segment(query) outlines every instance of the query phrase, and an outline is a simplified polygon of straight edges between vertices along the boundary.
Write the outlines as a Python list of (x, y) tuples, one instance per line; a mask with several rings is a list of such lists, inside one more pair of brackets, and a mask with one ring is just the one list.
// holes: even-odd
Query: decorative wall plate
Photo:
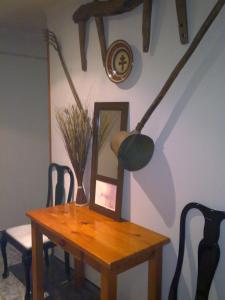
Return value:
[(107, 49), (105, 68), (106, 68), (106, 72), (110, 80), (116, 83), (122, 82), (127, 79), (131, 72), (133, 63), (133, 54), (131, 48), (128, 43), (122, 40), (117, 40), (111, 44), (108, 50)]

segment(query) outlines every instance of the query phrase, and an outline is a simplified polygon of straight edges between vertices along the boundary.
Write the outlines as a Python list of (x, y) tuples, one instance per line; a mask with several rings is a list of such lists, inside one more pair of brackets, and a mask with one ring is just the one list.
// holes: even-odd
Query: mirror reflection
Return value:
[(117, 158), (112, 151), (110, 146), (110, 142), (112, 138), (116, 133), (120, 131), (121, 121), (121, 111), (106, 110), (102, 110), (99, 112), (98, 127), (98, 147), (97, 170), (97, 174), (111, 178), (117, 179), (118, 169), (118, 162)]
[(128, 109), (129, 105), (128, 102), (96, 102), (94, 106), (93, 136), (92, 157), (91, 179), (90, 200), (90, 208), (108, 216), (114, 219), (120, 220), (121, 218), (123, 184), (123, 179), (124, 171), (116, 156), (111, 149), (111, 141), (114, 136), (121, 131), (127, 130)]
[(116, 200), (117, 186), (113, 184), (108, 183), (97, 180), (96, 181), (95, 202), (96, 204), (104, 207), (110, 210), (115, 211), (116, 207)]

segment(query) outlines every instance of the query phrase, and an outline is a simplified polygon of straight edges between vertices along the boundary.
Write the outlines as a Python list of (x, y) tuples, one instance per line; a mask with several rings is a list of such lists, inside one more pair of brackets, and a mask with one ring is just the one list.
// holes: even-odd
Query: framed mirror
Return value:
[(122, 130), (127, 130), (127, 123), (129, 102), (100, 102), (95, 104), (94, 109), (93, 132), (92, 160), (91, 177), (90, 202), (90, 208), (115, 219), (119, 220), (121, 216), (123, 180), (124, 171), (117, 158), (111, 149), (110, 145), (112, 137), (118, 132)]

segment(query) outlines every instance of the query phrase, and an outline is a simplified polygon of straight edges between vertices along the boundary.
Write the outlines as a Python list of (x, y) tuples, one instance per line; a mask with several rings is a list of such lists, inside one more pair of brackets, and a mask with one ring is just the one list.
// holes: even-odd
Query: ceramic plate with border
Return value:
[(109, 78), (112, 82), (118, 83), (122, 82), (127, 79), (131, 72), (133, 63), (133, 54), (131, 48), (128, 43), (123, 40), (118, 40), (112, 43), (107, 51), (106, 58), (106, 72)]

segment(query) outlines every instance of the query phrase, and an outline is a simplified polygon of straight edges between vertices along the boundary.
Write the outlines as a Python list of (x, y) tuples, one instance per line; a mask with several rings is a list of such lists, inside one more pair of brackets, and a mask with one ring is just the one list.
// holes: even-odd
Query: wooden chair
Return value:
[(201, 211), (205, 220), (203, 236), (203, 239), (200, 241), (198, 249), (198, 263), (197, 284), (195, 296), (195, 300), (207, 300), (209, 293), (211, 284), (219, 261), (220, 255), (220, 249), (218, 243), (219, 238), (220, 234), (220, 226), (221, 222), (225, 219), (225, 212), (212, 209), (198, 203), (188, 203), (184, 208), (181, 215), (180, 224), (180, 233), (179, 248), (178, 259), (176, 268), (175, 273), (171, 285), (169, 295), (169, 300), (177, 300), (177, 295), (178, 285), (182, 267), (184, 254), (185, 242), (185, 225), (186, 217), (188, 213), (191, 209), (197, 209)]
[[(32, 247), (31, 228), (31, 224), (27, 224), (10, 228), (4, 231), (2, 236), (1, 247), (4, 266), (3, 278), (6, 278), (8, 275), (8, 270), (7, 255), (6, 248), (7, 242), (11, 243), (15, 248), (21, 252), (22, 256), (22, 262), (24, 266), (26, 286), (25, 299), (26, 300), (30, 299), (31, 289), (30, 277), (30, 273), (32, 258)], [(58, 205), (72, 200), (74, 189), (74, 177), (72, 172), (69, 167), (56, 164), (52, 163), (49, 167), (48, 174), (48, 190), (47, 203), (46, 207), (54, 205)], [(44, 234), (43, 239), (43, 248), (45, 256), (45, 260), (46, 266), (49, 266), (48, 251), (49, 249), (55, 246)], [(67, 172), (69, 175), (70, 181), (68, 194), (66, 199), (64, 181), (64, 177)], [(68, 277), (70, 273), (69, 254), (65, 252), (65, 270)], [(56, 181), (55, 190), (53, 190), (53, 175), (56, 170)]]

